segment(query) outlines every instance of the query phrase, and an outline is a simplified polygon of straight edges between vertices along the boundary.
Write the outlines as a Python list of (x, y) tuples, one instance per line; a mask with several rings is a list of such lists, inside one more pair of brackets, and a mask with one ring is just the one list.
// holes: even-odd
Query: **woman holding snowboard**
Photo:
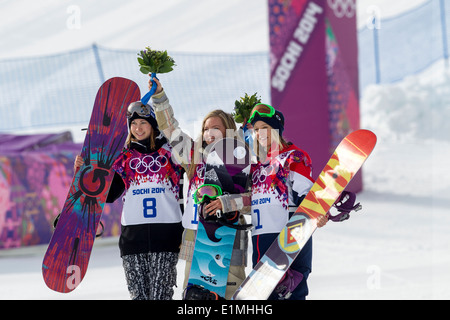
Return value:
[[(201, 135), (195, 141), (188, 135), (180, 129), (168, 99), (158, 79), (153, 79), (157, 85), (156, 91), (152, 98), (152, 103), (155, 109), (159, 127), (170, 142), (174, 151), (174, 155), (177, 160), (185, 169), (189, 180), (185, 211), (183, 217), (183, 227), (185, 228), (180, 255), (180, 259), (186, 260), (184, 289), (187, 286), (194, 248), (198, 223), (198, 208), (193, 199), (194, 192), (204, 183), (205, 168), (204, 153), (206, 146), (225, 137), (236, 137), (236, 126), (233, 117), (229, 114), (221, 110), (214, 110), (207, 114), (202, 123)], [(229, 299), (245, 278), (245, 272), (248, 244), (246, 231), (238, 230), (233, 250), (227, 282), (227, 286), (225, 298)], [(226, 201), (231, 195), (223, 195), (217, 201)], [(240, 224), (246, 224), (244, 217), (240, 216)], [(150, 79), (149, 84), (150, 91), (153, 84)]]
[[(255, 152), (258, 157), (257, 163), (252, 165), (250, 176), (252, 187), (252, 191), (235, 198), (228, 207), (222, 207), (225, 213), (232, 207), (239, 206), (239, 203), (251, 203), (251, 211), (253, 228), (252, 233), (253, 254), (252, 259), (254, 267), (277, 237), (293, 213), (297, 208), (313, 184), (311, 160), (308, 154), (283, 138), (284, 124), (284, 115), (268, 104), (258, 104), (253, 108), (248, 122), (252, 125), (257, 143), (254, 143)], [(287, 299), (298, 300), (305, 299), (308, 293), (307, 278), (311, 271), (312, 253), (312, 239), (309, 240), (293, 263), (290, 268), (269, 299)], [(205, 209), (211, 212), (220, 208), (222, 204), (217, 202), (211, 202)], [(324, 216), (317, 224), (320, 228), (329, 220)]]
[[(182, 214), (179, 203), (182, 188), (180, 184), (184, 173), (183, 168), (172, 161), (172, 149), (163, 135), (159, 131), (153, 109), (150, 105), (144, 105), (140, 101), (129, 105), (127, 115), (129, 132), (126, 142), (126, 147), (115, 162), (113, 166), (115, 173), (108, 196), (107, 202), (113, 202), (125, 192), (123, 210), (121, 220), (121, 235), (119, 241), (119, 246), (129, 292), (132, 300), (171, 300), (174, 292), (173, 288), (176, 284), (176, 268), (183, 229), (181, 224)], [(75, 168), (83, 165), (83, 159), (78, 155), (75, 162)]]

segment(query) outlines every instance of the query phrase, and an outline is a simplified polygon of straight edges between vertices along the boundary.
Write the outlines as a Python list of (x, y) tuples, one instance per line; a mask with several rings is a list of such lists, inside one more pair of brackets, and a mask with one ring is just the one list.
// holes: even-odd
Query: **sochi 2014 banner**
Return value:
[[(337, 145), (347, 134), (359, 128), (359, 101), (356, 14), (356, 0), (269, 0), (270, 48), (271, 80), (271, 89), (272, 105), (282, 111), (285, 116), (285, 137), (312, 156), (314, 179), (319, 174)], [(352, 183), (352, 190), (359, 191), (362, 187), (361, 177), (359, 174)]]

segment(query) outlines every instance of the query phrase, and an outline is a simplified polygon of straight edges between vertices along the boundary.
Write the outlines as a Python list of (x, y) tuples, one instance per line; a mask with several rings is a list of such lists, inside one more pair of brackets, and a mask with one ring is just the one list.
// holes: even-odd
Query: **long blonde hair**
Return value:
[(232, 115), (220, 109), (216, 109), (208, 113), (203, 120), (201, 134), (197, 139), (194, 144), (194, 148), (189, 168), (187, 172), (188, 178), (191, 179), (194, 175), (195, 170), (197, 165), (202, 162), (203, 153), (207, 143), (203, 141), (203, 136), (206, 122), (209, 118), (216, 117), (220, 118), (226, 130), (226, 137), (234, 137), (236, 133), (236, 125), (234, 119)]
[[(272, 157), (274, 157), (278, 155), (280, 151), (292, 144), (291, 142), (287, 141), (284, 137), (279, 134), (279, 131), (273, 128), (267, 124), (270, 128), (271, 140), (271, 144), (270, 149)], [(267, 157), (269, 150), (263, 147), (257, 141), (253, 145), (253, 150), (257, 156), (257, 159), (263, 163), (267, 161)]]

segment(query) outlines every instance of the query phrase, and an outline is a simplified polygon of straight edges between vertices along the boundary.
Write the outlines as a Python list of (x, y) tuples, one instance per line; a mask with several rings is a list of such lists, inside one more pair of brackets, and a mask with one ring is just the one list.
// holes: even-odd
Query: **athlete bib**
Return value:
[(185, 210), (182, 220), (182, 224), (185, 229), (197, 230), (198, 226), (198, 206), (193, 200), (193, 194), (198, 187), (204, 183), (205, 165), (204, 163), (199, 163), (196, 168), (196, 172), (194, 173), (194, 177), (191, 179), (187, 196)]
[(124, 199), (123, 212), (121, 222), (123, 226), (153, 223), (176, 223), (181, 221), (181, 213), (177, 198), (178, 194), (173, 193), (168, 185), (158, 182), (149, 181), (141, 184), (132, 185), (128, 190)]
[(294, 146), (290, 146), (286, 151), (271, 159), (269, 163), (264, 165), (259, 162), (252, 167), (251, 175), (252, 181), (252, 204), (251, 209), (253, 229), (252, 235), (256, 235), (270, 233), (279, 233), (287, 223), (289, 218), (289, 207), (294, 204), (293, 194), (294, 192), (300, 196), (308, 192), (313, 183), (311, 178), (310, 161), (309, 156)]
[(176, 223), (181, 221), (182, 215), (178, 202), (179, 198), (180, 182), (182, 170), (180, 166), (171, 161), (171, 150), (170, 146), (166, 144), (157, 151), (150, 154), (142, 154), (135, 150), (128, 150), (120, 155), (114, 165), (114, 170), (121, 176), (125, 183), (126, 187), (121, 223), (125, 226), (152, 223)]

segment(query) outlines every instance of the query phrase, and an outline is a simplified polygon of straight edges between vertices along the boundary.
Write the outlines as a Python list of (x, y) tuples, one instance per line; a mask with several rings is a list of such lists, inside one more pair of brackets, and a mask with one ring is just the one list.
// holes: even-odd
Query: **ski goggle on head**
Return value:
[(208, 197), (210, 200), (214, 200), (218, 197), (222, 195), (222, 190), (219, 186), (210, 184), (204, 184), (197, 188), (193, 195), (193, 199), (195, 204), (200, 204), (204, 202)]
[(129, 105), (127, 111), (127, 118), (130, 119), (133, 115), (135, 112), (138, 116), (143, 117), (151, 117), (155, 118), (155, 114), (151, 106), (147, 104), (148, 105), (145, 105), (141, 102), (137, 101), (139, 102), (134, 102)]
[(266, 117), (270, 118), (274, 115), (276, 111), (275, 110), (273, 107), (267, 104), (265, 104), (259, 103), (254, 106), (251, 112), (248, 122), (251, 123), (257, 114), (262, 117)]

